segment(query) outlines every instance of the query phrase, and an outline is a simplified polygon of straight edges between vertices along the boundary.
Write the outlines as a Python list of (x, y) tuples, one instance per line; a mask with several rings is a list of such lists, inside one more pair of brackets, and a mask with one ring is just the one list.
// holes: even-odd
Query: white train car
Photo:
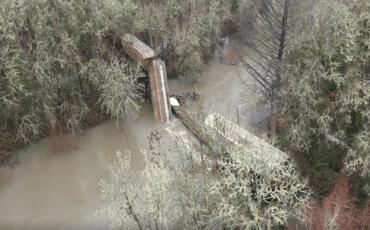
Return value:
[(257, 163), (251, 165), (259, 165), (258, 170), (255, 171), (267, 171), (277, 167), (289, 159), (289, 156), (285, 153), (276, 148), (265, 141), (239, 126), (228, 120), (218, 113), (214, 113), (207, 116), (205, 120), (206, 125), (211, 128), (228, 141), (234, 145), (239, 148), (249, 148), (252, 144), (254, 149), (259, 151), (247, 151), (251, 156), (247, 156), (249, 161)]

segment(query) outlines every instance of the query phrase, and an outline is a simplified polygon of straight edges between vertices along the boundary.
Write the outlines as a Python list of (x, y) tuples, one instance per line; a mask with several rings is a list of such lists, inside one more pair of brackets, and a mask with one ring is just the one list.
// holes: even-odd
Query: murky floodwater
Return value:
[(200, 101), (193, 107), (192, 112), (197, 113), (201, 112), (206, 114), (213, 113), (220, 113), (244, 127), (252, 131), (256, 128), (258, 124), (266, 118), (265, 114), (268, 109), (258, 104), (258, 100), (262, 98), (256, 90), (256, 83), (250, 78), (248, 73), (241, 63), (239, 56), (235, 49), (244, 50), (244, 53), (251, 51), (247, 47), (240, 45), (240, 43), (233, 41), (228, 41), (229, 45), (216, 56), (212, 62), (207, 66), (203, 72), (192, 81), (187, 77), (181, 77), (177, 79), (169, 79), (170, 94), (180, 94), (193, 91), (200, 95)]
[[(71, 148), (58, 152), (54, 150), (56, 138), (48, 138), (29, 148), (21, 151), (20, 156), (24, 158), (24, 163), (13, 169), (6, 167), (0, 167), (0, 229), (71, 229), (80, 228), (101, 229), (106, 228), (106, 220), (94, 214), (101, 204), (99, 194), (99, 180), (107, 176), (106, 165), (113, 161), (117, 150), (132, 150), (132, 166), (138, 170), (143, 167), (144, 163), (143, 157), (139, 150), (147, 146), (147, 138), (152, 131), (158, 130), (164, 134), (166, 128), (158, 122), (154, 120), (150, 105), (144, 105), (138, 118), (127, 118), (125, 126), (119, 128), (112, 122), (108, 122), (86, 131), (79, 137), (74, 139), (67, 138), (66, 144), (72, 142)], [(169, 81), (170, 94), (179, 94), (191, 91), (199, 93), (201, 98), (197, 106), (193, 107), (193, 112), (202, 108), (205, 113), (218, 112), (237, 120), (246, 127), (253, 127), (261, 118), (261, 114), (252, 109), (246, 114), (241, 112), (245, 105), (250, 106), (251, 98), (245, 92), (246, 90), (239, 78), (246, 74), (240, 65), (230, 65), (217, 58), (206, 69), (195, 82), (186, 77)], [(164, 135), (164, 139), (170, 138)]]
[(117, 129), (112, 122), (107, 122), (88, 131), (78, 138), (76, 149), (62, 152), (56, 152), (49, 150), (54, 141), (47, 139), (20, 154), (32, 157), (15, 169), (2, 169), (2, 173), (7, 174), (7, 178), (1, 183), (0, 192), (0, 229), (7, 227), (14, 229), (34, 229), (43, 228), (56, 229), (68, 226), (87, 224), (92, 218), (94, 210), (98, 207), (99, 195), (98, 181), (106, 175), (105, 167), (107, 163), (111, 162), (117, 149), (133, 149), (133, 165), (139, 168), (143, 165), (142, 158), (137, 150), (137, 142), (132, 134), (126, 129)]

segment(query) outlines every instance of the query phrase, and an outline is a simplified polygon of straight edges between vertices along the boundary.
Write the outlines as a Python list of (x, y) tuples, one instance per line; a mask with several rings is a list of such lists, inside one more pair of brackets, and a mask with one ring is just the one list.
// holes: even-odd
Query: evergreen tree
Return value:
[(312, 184), (321, 196), (332, 188), (336, 177), (344, 166), (352, 174), (362, 176), (363, 186), (368, 190), (361, 192), (362, 199), (369, 193), (370, 125), (370, 111), (369, 62), (370, 58), (369, 45), (369, 17), (370, 3), (365, 0), (358, 1), (321, 1), (307, 18), (302, 26), (304, 29), (290, 50), (284, 66), (285, 82), (279, 93), (279, 101), (276, 105), (276, 111), (280, 117), (288, 120), (286, 127), (280, 129), (279, 134), (282, 146), (293, 153), (301, 164), (301, 169), (310, 176)]

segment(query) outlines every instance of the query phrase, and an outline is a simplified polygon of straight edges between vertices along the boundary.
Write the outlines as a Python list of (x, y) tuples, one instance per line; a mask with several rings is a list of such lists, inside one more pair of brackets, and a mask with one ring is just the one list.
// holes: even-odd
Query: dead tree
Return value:
[(243, 63), (253, 79), (261, 86), (262, 90), (266, 96), (271, 97), (275, 94), (275, 90), (281, 81), (281, 64), (284, 54), (285, 49), (293, 33), (294, 23), (293, 18), (297, 15), (298, 3), (299, 0), (252, 0), (252, 4), (256, 7), (256, 12), (253, 29), (250, 33), (253, 33), (251, 47), (254, 52), (248, 53), (239, 53), (242, 57)]

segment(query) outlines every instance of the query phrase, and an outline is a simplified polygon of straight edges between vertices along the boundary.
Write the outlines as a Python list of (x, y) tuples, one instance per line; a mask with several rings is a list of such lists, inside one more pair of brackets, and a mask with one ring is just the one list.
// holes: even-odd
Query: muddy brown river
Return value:
[[(22, 163), (15, 168), (5, 167), (0, 167), (0, 229), (36, 229), (107, 229), (107, 221), (104, 217), (95, 213), (102, 205), (99, 193), (99, 181), (108, 176), (106, 165), (113, 161), (117, 150), (131, 150), (133, 170), (141, 170), (144, 166), (144, 161), (139, 149), (147, 147), (147, 137), (154, 131), (158, 131), (162, 134), (165, 141), (170, 142), (171, 137), (165, 130), (165, 126), (154, 120), (150, 104), (144, 104), (137, 118), (131, 117), (126, 118), (124, 125), (118, 127), (114, 122), (109, 121), (85, 131), (78, 137), (49, 138), (45, 139), (34, 145), (19, 152)], [(226, 60), (229, 50), (225, 49), (207, 66), (202, 74), (193, 80), (187, 76), (169, 80), (170, 94), (179, 94), (194, 91), (200, 94), (200, 99), (197, 105), (192, 108), (193, 112), (201, 110), (205, 113), (218, 112), (238, 122), (244, 127), (251, 129), (264, 118), (262, 110), (257, 111), (254, 105), (253, 91), (242, 84), (240, 78), (245, 78), (246, 72), (234, 59)], [(72, 147), (55, 152), (55, 146), (58, 141), (65, 142)]]

